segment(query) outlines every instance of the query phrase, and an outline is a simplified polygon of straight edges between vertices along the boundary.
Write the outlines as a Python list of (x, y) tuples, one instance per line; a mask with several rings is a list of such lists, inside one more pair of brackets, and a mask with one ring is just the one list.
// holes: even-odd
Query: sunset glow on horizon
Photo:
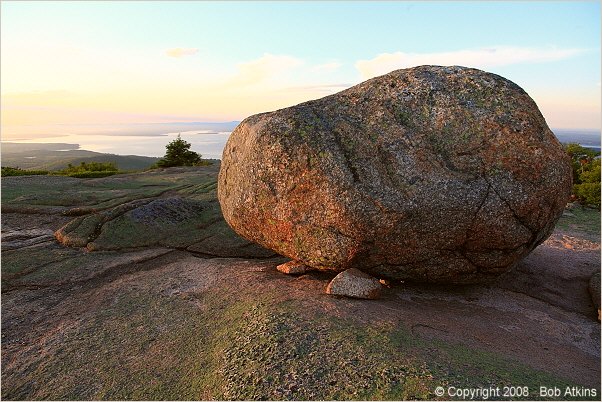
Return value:
[(329, 95), (391, 70), (424, 64), (459, 65), (478, 68), (504, 76), (524, 88), (537, 103), (551, 128), (600, 129), (600, 4), (596, 2), (481, 2), (296, 3), (276, 2), (249, 3), (215, 2), (3, 2), (1, 6), (1, 120), (2, 140), (41, 138), (83, 125), (242, 120), (249, 115), (280, 108)]

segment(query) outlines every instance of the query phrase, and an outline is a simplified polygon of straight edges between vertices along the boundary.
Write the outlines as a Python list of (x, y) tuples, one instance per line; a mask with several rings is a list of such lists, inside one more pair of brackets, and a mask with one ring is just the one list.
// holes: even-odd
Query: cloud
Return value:
[(428, 64), (435, 65), (460, 65), (470, 67), (485, 68), (524, 63), (534, 63), (556, 61), (572, 57), (583, 52), (585, 49), (560, 49), (555, 47), (545, 48), (500, 47), (495, 47), (475, 49), (467, 49), (449, 52), (429, 53), (408, 53), (400, 52), (380, 54), (369, 60), (358, 60), (355, 65), (364, 79), (370, 78), (387, 73), (396, 69), (405, 68)]
[(342, 65), (342, 63), (341, 63), (334, 61), (336, 62), (331, 62), (318, 65), (314, 66), (311, 70), (313, 72), (332, 72), (338, 70)]
[(165, 53), (167, 56), (175, 58), (179, 58), (196, 54), (200, 50), (197, 48), (170, 48), (172, 49), (167, 49)]
[(293, 69), (303, 64), (303, 60), (287, 55), (273, 55), (266, 52), (263, 56), (257, 59), (242, 63), (237, 65), (238, 72), (228, 80), (228, 85), (241, 86), (252, 85), (262, 83), (268, 81), (273, 81), (289, 72)]

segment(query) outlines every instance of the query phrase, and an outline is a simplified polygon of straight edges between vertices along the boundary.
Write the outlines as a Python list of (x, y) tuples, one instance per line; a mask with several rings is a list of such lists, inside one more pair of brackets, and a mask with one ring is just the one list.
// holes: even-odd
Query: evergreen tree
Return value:
[(178, 133), (178, 137), (166, 145), (166, 155), (156, 163), (158, 167), (188, 166), (193, 166), (199, 164), (201, 161), (201, 155), (190, 150), (191, 144), (182, 139)]

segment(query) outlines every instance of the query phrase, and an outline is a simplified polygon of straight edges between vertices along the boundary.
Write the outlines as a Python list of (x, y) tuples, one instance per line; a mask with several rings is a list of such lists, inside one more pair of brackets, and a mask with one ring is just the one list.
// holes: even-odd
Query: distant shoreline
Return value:
[[(160, 157), (164, 155), (165, 145), (179, 133), (176, 131), (146, 135), (139, 133), (135, 134), (127, 132), (123, 133), (97, 134), (68, 135), (48, 138), (53, 139), (60, 138), (64, 141), (56, 142), (52, 141), (44, 142), (45, 138), (24, 140), (1, 141), (3, 158), (7, 153), (34, 151), (39, 150), (58, 152), (56, 151), (84, 151), (123, 156)], [(235, 122), (228, 123), (207, 123), (202, 127), (195, 127), (195, 130), (181, 132), (183, 138), (192, 144), (192, 150), (201, 153), (205, 159), (221, 159), (221, 153), (231, 131), (218, 131), (215, 126), (223, 124), (233, 131)], [(561, 143), (577, 143), (583, 146), (600, 152), (602, 148), (600, 130), (587, 129), (551, 129)], [(181, 128), (187, 125), (198, 125), (202, 123), (181, 123)], [(74, 142), (63, 142), (72, 138)], [(32, 156), (23, 154), (24, 158)], [(175, 128), (170, 126), (169, 130)], [(227, 128), (222, 126), (221, 130)]]

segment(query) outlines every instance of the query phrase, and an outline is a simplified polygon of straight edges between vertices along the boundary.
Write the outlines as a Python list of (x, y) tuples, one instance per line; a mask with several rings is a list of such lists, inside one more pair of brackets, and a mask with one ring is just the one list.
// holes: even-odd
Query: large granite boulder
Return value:
[(534, 102), (525, 91), (507, 79), (479, 70), (461, 67), (422, 66), (396, 71), (367, 81), (339, 93), (295, 106), (246, 118), (232, 133), (224, 150), (218, 185), (218, 195), (225, 219), (237, 233), (278, 253), (318, 269), (340, 271), (353, 267), (380, 278), (459, 283), (469, 283), (488, 279), (508, 270), (549, 236), (569, 197), (571, 185), (571, 164)]

